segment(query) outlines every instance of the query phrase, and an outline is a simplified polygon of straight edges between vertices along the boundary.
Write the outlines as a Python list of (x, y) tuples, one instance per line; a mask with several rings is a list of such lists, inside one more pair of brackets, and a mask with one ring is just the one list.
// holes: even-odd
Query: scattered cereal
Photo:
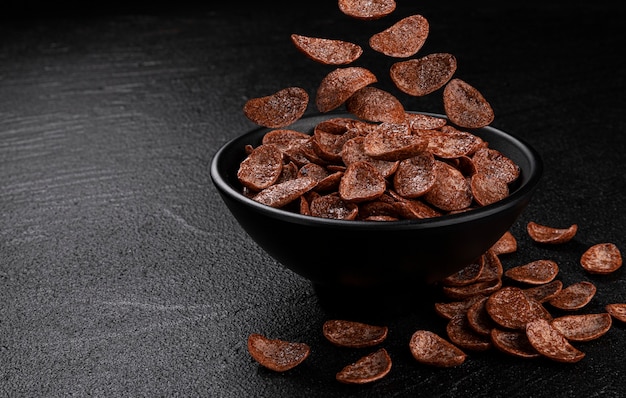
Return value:
[(465, 299), (459, 301), (443, 302), (436, 302), (434, 306), (436, 313), (445, 319), (449, 320), (458, 315), (465, 314), (472, 305), (481, 300), (485, 296), (477, 294), (469, 297)]
[(608, 313), (614, 318), (622, 322), (626, 322), (626, 303), (610, 303), (612, 304), (607, 304), (605, 308)]
[(248, 350), (253, 359), (266, 368), (279, 372), (283, 372), (295, 367), (304, 361), (310, 355), (310, 347), (304, 343), (286, 341), (279, 339), (270, 339), (260, 334), (253, 333), (249, 335), (247, 344)]
[(529, 297), (534, 299), (542, 303), (549, 301), (551, 299), (558, 293), (562, 290), (563, 286), (562, 281), (558, 280), (554, 280), (547, 283), (532, 287), (524, 289), (525, 294)]
[(446, 277), (442, 280), (442, 284), (446, 286), (463, 286), (468, 285), (472, 283), (477, 282), (483, 271), (485, 263), (485, 256), (480, 256), (477, 260), (472, 262), (464, 267), (458, 271)]
[(360, 322), (345, 320), (328, 320), (323, 325), (323, 336), (332, 343), (338, 346), (356, 348), (370, 347), (379, 344), (385, 340), (389, 329), (385, 326), (372, 325)]
[(515, 281), (536, 285), (545, 284), (552, 281), (557, 275), (559, 271), (558, 264), (552, 260), (540, 259), (542, 260), (537, 260), (521, 265), (510, 268), (503, 274), (507, 277)]
[(550, 315), (541, 304), (535, 300), (528, 297), (521, 288), (510, 286), (506, 286), (490, 295), (485, 304), (486, 310), (493, 320), (499, 325), (506, 329), (524, 329), (528, 322), (537, 319), (549, 319)]
[(336, 374), (336, 380), (342, 383), (351, 384), (364, 384), (376, 381), (381, 379), (387, 375), (391, 369), (392, 363), (390, 356), (384, 348), (380, 348), (380, 349), (372, 353), (362, 357), (355, 362), (346, 366)]
[(449, 320), (446, 326), (446, 332), (451, 342), (463, 350), (472, 351), (484, 351), (491, 348), (491, 341), (489, 337), (483, 334), (476, 332), (470, 325), (467, 316), (464, 314), (456, 316)]
[(527, 225), (527, 231), (529, 235), (535, 242), (551, 244), (561, 244), (570, 241), (575, 235), (578, 228), (577, 224), (573, 224), (566, 228), (557, 228), (539, 224), (531, 221)]
[(593, 314), (586, 314), (566, 315), (556, 318), (551, 321), (551, 325), (559, 331), (564, 337), (570, 341), (590, 341), (598, 338), (605, 334), (611, 328), (612, 320), (610, 313), (595, 313)]
[(517, 240), (513, 234), (509, 231), (506, 231), (491, 248), (491, 249), (496, 255), (507, 254), (513, 253), (517, 251)]
[(550, 359), (560, 362), (572, 363), (580, 361), (585, 355), (585, 354), (570, 344), (568, 340), (546, 319), (537, 319), (528, 323), (526, 327), (526, 334), (531, 345), (542, 355)]
[(582, 308), (588, 304), (594, 296), (596, 292), (596, 287), (593, 283), (586, 281), (582, 281), (570, 285), (564, 288), (554, 295), (548, 302), (550, 305), (563, 310), (577, 310)]
[(622, 263), (621, 253), (615, 244), (611, 243), (601, 243), (592, 246), (585, 251), (581, 257), (580, 262), (582, 266), (587, 272), (595, 274), (608, 274), (614, 272), (621, 267)]
[(510, 355), (522, 358), (536, 358), (542, 356), (537, 351), (530, 343), (525, 331), (515, 330), (506, 330), (497, 328), (493, 328), (490, 333), (493, 346), (499, 350)]
[(489, 336), (493, 328), (497, 327), (497, 325), (486, 310), (486, 302), (488, 298), (487, 296), (477, 296), (481, 297), (467, 309), (466, 316), (469, 327), (475, 332), (484, 336)]
[(409, 345), (410, 351), (412, 355), (418, 362), (429, 365), (440, 367), (451, 367), (458, 366), (465, 362), (467, 355), (459, 348), (447, 340), (435, 333), (427, 330), (416, 330), (413, 334), (410, 340)]

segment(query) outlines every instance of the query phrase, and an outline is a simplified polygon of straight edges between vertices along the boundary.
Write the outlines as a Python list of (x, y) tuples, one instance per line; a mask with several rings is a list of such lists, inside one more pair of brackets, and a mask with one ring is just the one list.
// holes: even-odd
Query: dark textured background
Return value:
[[(621, 397), (626, 389), (626, 327), (618, 322), (599, 340), (575, 345), (588, 354), (579, 364), (516, 359), (497, 352), (471, 353), (465, 364), (455, 369), (435, 369), (415, 363), (408, 350), (408, 338), (420, 327), (443, 333), (445, 323), (432, 312), (432, 303), (415, 303), (415, 310), (381, 320), (391, 328), (385, 344), (394, 362), (390, 375), (368, 386), (344, 386), (333, 380), (336, 372), (368, 351), (333, 348), (321, 335), (322, 322), (339, 314), (321, 305), (308, 282), (284, 269), (259, 249), (240, 229), (219, 198), (209, 178), (209, 162), (220, 145), (255, 126), (240, 111), (247, 98), (264, 95), (297, 84), (312, 92), (329, 69), (302, 57), (288, 41), (291, 33), (343, 38), (365, 45), (366, 55), (359, 62), (379, 75), (380, 87), (395, 92), (385, 77), (390, 61), (368, 51), (366, 38), (399, 17), (421, 12), (431, 23), (430, 37), (420, 53), (446, 51), (458, 56), (458, 76), (478, 88), (492, 104), (497, 116), (492, 125), (523, 138), (542, 154), (546, 173), (531, 204), (513, 228), (521, 250), (503, 259), (506, 268), (539, 258), (555, 259), (561, 267), (560, 279), (566, 284), (584, 280), (595, 282), (599, 291), (584, 312), (601, 311), (608, 302), (626, 302), (626, 278), (622, 270), (609, 277), (588, 276), (577, 263), (581, 254), (589, 245), (609, 241), (624, 250), (626, 134), (625, 111), (624, 14), (618, 1), (568, 2), (560, 5), (536, 1), (454, 3), (400, 0), (394, 17), (370, 23), (351, 20), (339, 13), (335, 1), (250, 4), (233, 2), (195, 6), (183, 3), (147, 8), (137, 4), (85, 3), (74, 9), (55, 3), (26, 2), (3, 14), (0, 26), (0, 396), (173, 396), (240, 397), (347, 396), (544, 397), (553, 396)], [(259, 368), (246, 352), (246, 337), (252, 332), (309, 343), (314, 351), (304, 364), (283, 375)], [(557, 226), (580, 225), (575, 240), (561, 247), (541, 247), (530, 242), (523, 229), (528, 220)], [(440, 92), (419, 100), (400, 96), (407, 109), (442, 112)]]

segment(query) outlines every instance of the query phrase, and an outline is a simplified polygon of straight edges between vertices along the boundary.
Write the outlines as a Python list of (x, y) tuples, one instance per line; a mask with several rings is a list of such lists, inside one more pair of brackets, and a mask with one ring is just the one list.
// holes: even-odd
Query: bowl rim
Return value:
[[(432, 229), (457, 225), (493, 216), (503, 210), (515, 206), (518, 200), (526, 196), (535, 190), (543, 174), (543, 162), (539, 153), (522, 138), (489, 125), (478, 129), (466, 129), (475, 132), (485, 130), (502, 137), (513, 144), (529, 161), (530, 168), (526, 182), (517, 188), (507, 197), (494, 203), (463, 212), (422, 219), (405, 219), (392, 221), (345, 220), (331, 219), (305, 215), (282, 209), (270, 207), (247, 197), (232, 187), (220, 173), (218, 165), (225, 152), (237, 142), (248, 136), (257, 134), (261, 131), (268, 131), (273, 130), (265, 127), (258, 127), (229, 140), (220, 147), (213, 156), (210, 167), (210, 176), (215, 186), (220, 190), (222, 194), (266, 216), (294, 223), (320, 227), (331, 227), (343, 229), (376, 230)], [(308, 120), (320, 118), (348, 117), (355, 118), (352, 114), (335, 112), (304, 115), (298, 122), (304, 122)], [(406, 111), (410, 113), (415, 113), (444, 118), (449, 120), (446, 115), (436, 113), (415, 111)]]

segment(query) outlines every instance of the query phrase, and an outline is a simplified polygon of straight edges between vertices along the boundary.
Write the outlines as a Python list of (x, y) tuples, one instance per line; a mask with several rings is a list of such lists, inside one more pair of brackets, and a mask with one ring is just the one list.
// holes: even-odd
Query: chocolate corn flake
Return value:
[(382, 18), (392, 13), (396, 8), (396, 4), (395, 0), (338, 0), (338, 6), (341, 12), (351, 17), (362, 20), (373, 20)]
[(364, 137), (363, 144), (363, 149), (366, 155), (377, 160), (393, 161), (397, 161), (405, 159), (421, 154), (427, 147), (427, 142), (420, 137), (411, 133), (407, 124), (401, 123), (402, 124), (384, 122), (378, 125), (378, 127)]
[(473, 198), (480, 206), (486, 206), (497, 202), (509, 196), (509, 188), (507, 183), (501, 179), (495, 178), (488, 174), (482, 173), (474, 173), (471, 178), (470, 185)]
[(405, 115), (405, 120), (409, 125), (412, 131), (416, 132), (420, 130), (424, 130), (439, 129), (447, 124), (447, 119), (442, 117), (418, 113), (408, 112)]
[(397, 161), (388, 161), (379, 159), (375, 159), (366, 154), (364, 144), (365, 146), (365, 137), (361, 136), (357, 136), (347, 141), (344, 145), (341, 152), (342, 160), (346, 167), (353, 163), (362, 161), (366, 162), (375, 167), (382, 176), (386, 178), (392, 176), (397, 170), (399, 162)]
[(467, 285), (459, 286), (443, 286), (442, 289), (443, 293), (449, 298), (457, 300), (465, 300), (478, 295), (489, 295), (500, 290), (502, 287), (502, 279), (491, 279), (493, 280), (478, 281)]
[(511, 286), (506, 286), (490, 295), (485, 304), (486, 310), (495, 323), (504, 328), (509, 329), (524, 329), (527, 323), (535, 319), (548, 317), (541, 304), (525, 295), (522, 289)]
[(504, 254), (508, 254), (516, 252), (518, 247), (517, 240), (511, 231), (506, 231), (490, 249), (498, 255)]
[(566, 315), (555, 318), (551, 321), (551, 325), (559, 331), (564, 337), (570, 341), (582, 341), (584, 342), (594, 340), (608, 332), (612, 324), (612, 319), (610, 313), (593, 313), (589, 314), (582, 314)]
[(418, 199), (405, 198), (396, 193), (392, 190), (389, 190), (390, 195), (394, 198), (393, 204), (401, 216), (406, 219), (424, 219), (442, 216), (444, 214)]
[(311, 216), (323, 218), (343, 220), (355, 220), (359, 213), (358, 206), (343, 199), (342, 199), (337, 192), (328, 194), (316, 196), (311, 199), (309, 203), (309, 211)]
[(311, 59), (322, 64), (329, 65), (343, 65), (351, 63), (359, 58), (363, 54), (363, 49), (357, 44), (341, 40), (306, 36), (296, 34), (292, 34), (291, 39), (296, 48)]
[(476, 294), (462, 300), (446, 302), (436, 302), (434, 305), (435, 311), (438, 315), (447, 320), (451, 319), (455, 316), (465, 314), (472, 305), (481, 300), (487, 296)]
[(272, 185), (262, 190), (251, 198), (254, 200), (271, 207), (280, 208), (298, 199), (302, 195), (312, 189), (316, 186), (316, 180), (309, 177), (302, 177), (286, 181)]
[(488, 336), (478, 333), (470, 326), (467, 316), (464, 314), (456, 316), (449, 320), (446, 326), (446, 332), (448, 337), (451, 342), (460, 348), (467, 351), (484, 351), (491, 348), (491, 341)]
[(374, 50), (390, 57), (403, 58), (409, 57), (415, 54), (421, 49), (427, 38), (429, 33), (429, 23), (427, 19), (421, 15), (417, 14), (406, 17), (396, 22), (386, 29), (371, 36), (369, 40), (370, 47)]
[(453, 54), (445, 53), (432, 53), (420, 58), (396, 62), (390, 68), (390, 75), (391, 79), (398, 89), (407, 94), (414, 96), (424, 96), (433, 92), (444, 86), (452, 77), (456, 71), (457, 67), (457, 61)]
[(472, 155), (480, 148), (484, 147), (485, 143), (481, 138), (471, 133), (459, 130), (451, 126), (447, 125), (437, 129), (426, 129), (417, 131), (414, 133), (428, 141), (428, 150), (438, 157), (445, 159), (455, 159)]
[(534, 299), (541, 303), (545, 303), (554, 297), (558, 293), (562, 290), (563, 286), (562, 281), (558, 280), (553, 280), (553, 281), (524, 289), (525, 294), (530, 298)]
[(580, 259), (580, 263), (587, 272), (594, 274), (608, 274), (617, 271), (622, 265), (622, 257), (619, 249), (614, 243), (599, 243), (588, 248), (582, 255)]
[(240, 164), (237, 174), (237, 178), (242, 185), (254, 191), (259, 191), (272, 185), (280, 178), (283, 167), (283, 159), (281, 151), (277, 147), (272, 144), (266, 144), (255, 147)]
[(355, 348), (371, 347), (381, 343), (386, 339), (388, 331), (387, 326), (374, 325), (361, 322), (337, 319), (325, 321), (323, 327), (323, 334), (326, 339), (337, 346)]
[(529, 341), (525, 331), (515, 330), (508, 330), (496, 328), (493, 328), (490, 333), (493, 346), (500, 351), (513, 356), (523, 358), (537, 358), (542, 355), (533, 347)]
[(550, 244), (560, 244), (568, 242), (576, 235), (578, 227), (577, 224), (573, 224), (566, 228), (558, 228), (540, 224), (532, 221), (527, 223), (527, 231), (529, 236), (536, 242)]
[(425, 194), (435, 183), (434, 164), (434, 157), (429, 152), (423, 152), (415, 156), (402, 160), (399, 164), (393, 179), (393, 186), (395, 191), (404, 198), (416, 198)]
[(499, 151), (492, 148), (482, 147), (475, 152), (472, 158), (477, 173), (485, 174), (501, 180), (507, 183), (511, 183), (518, 179), (520, 172), (519, 166), (512, 160)]
[(435, 182), (429, 191), (425, 193), (424, 198), (426, 202), (444, 211), (452, 211), (466, 209), (471, 205), (473, 199), (470, 184), (460, 171), (442, 161), (436, 160), (434, 170), (436, 177)]
[(559, 271), (558, 265), (554, 260), (540, 259), (521, 265), (510, 268), (505, 271), (504, 275), (513, 280), (519, 282), (536, 285), (545, 284), (552, 281), (557, 275)]
[(342, 199), (348, 202), (358, 203), (375, 199), (379, 197), (385, 192), (386, 184), (384, 177), (379, 173), (377, 169), (368, 162), (358, 161), (349, 165), (344, 173), (339, 186), (339, 194)]
[(360, 89), (376, 82), (377, 78), (372, 72), (365, 68), (361, 67), (340, 67), (330, 72), (323, 78), (318, 87), (315, 100), (317, 108), (320, 112), (325, 113), (335, 109), (342, 105), (356, 92)]
[(493, 250), (489, 249), (483, 254), (484, 258), (484, 265), (480, 275), (477, 281), (486, 281), (501, 280), (503, 275), (503, 267), (502, 262), (498, 256)]
[(554, 307), (564, 310), (577, 310), (582, 308), (588, 304), (595, 295), (597, 288), (593, 283), (586, 281), (583, 281), (574, 283), (562, 289), (547, 302)]
[(305, 360), (310, 355), (310, 347), (306, 343), (285, 341), (280, 339), (272, 339), (260, 334), (254, 333), (249, 335), (247, 343), (248, 351), (252, 358), (262, 366), (277, 372), (284, 372), (297, 366)]
[(622, 322), (626, 322), (626, 303), (610, 303), (605, 306), (606, 311), (614, 318)]
[(461, 269), (450, 275), (442, 279), (442, 284), (446, 286), (464, 286), (478, 281), (479, 278), (482, 273), (484, 266), (484, 256), (480, 256), (477, 260), (472, 262)]
[(562, 333), (557, 330), (548, 320), (542, 319), (537, 319), (528, 323), (526, 327), (526, 334), (530, 343), (541, 355), (557, 362), (574, 363), (579, 361), (584, 358), (585, 354), (573, 346)]
[(417, 330), (412, 334), (409, 344), (410, 351), (414, 359), (423, 364), (439, 367), (454, 367), (463, 364), (467, 358), (467, 354), (461, 349), (446, 339), (431, 331), (425, 330)]
[(392, 365), (392, 360), (385, 348), (380, 349), (362, 357), (356, 361), (346, 366), (336, 374), (336, 380), (342, 383), (349, 384), (364, 384), (373, 382), (382, 379), (390, 372)]
[(389, 92), (373, 86), (367, 86), (360, 89), (350, 96), (346, 101), (346, 110), (363, 120), (375, 122), (405, 123), (405, 111), (404, 107), (397, 97)]
[(307, 108), (309, 100), (309, 95), (303, 88), (297, 87), (288, 87), (267, 96), (249, 99), (244, 105), (243, 111), (245, 116), (253, 122), (261, 126), (272, 128), (280, 128), (285, 127), (295, 122), (303, 115)]
[(480, 128), (488, 125), (494, 120), (494, 113), (490, 104), (477, 89), (463, 80), (456, 78), (452, 78), (446, 85), (443, 92), (443, 101), (445, 112), (449, 119), (455, 124), (464, 128)]
[(486, 310), (486, 301), (488, 297), (480, 297), (480, 299), (478, 300), (467, 309), (466, 314), (467, 321), (469, 326), (474, 332), (484, 336), (490, 336), (491, 330), (497, 327), (497, 325)]

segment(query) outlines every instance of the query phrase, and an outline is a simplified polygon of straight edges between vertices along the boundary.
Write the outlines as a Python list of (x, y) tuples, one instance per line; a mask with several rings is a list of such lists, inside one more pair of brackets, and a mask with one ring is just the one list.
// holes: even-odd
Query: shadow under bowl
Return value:
[[(226, 206), (247, 234), (266, 252), (281, 264), (314, 284), (317, 293), (333, 305), (339, 305), (352, 300), (354, 305), (362, 305), (364, 298), (381, 295), (371, 293), (385, 291), (397, 298), (409, 295), (431, 294), (429, 287), (443, 278), (461, 269), (487, 251), (514, 223), (529, 203), (541, 177), (543, 165), (539, 154), (522, 140), (490, 126), (469, 131), (488, 142), (490, 148), (496, 149), (514, 161), (520, 168), (520, 177), (511, 185), (509, 197), (495, 203), (462, 213), (429, 219), (390, 221), (345, 221), (307, 216), (261, 204), (244, 196), (236, 175), (240, 164), (246, 155), (244, 147), (249, 144), (257, 147), (269, 129), (259, 127), (228, 142), (215, 153), (211, 165), (211, 178)], [(337, 113), (304, 117), (287, 128), (311, 134), (316, 123), (333, 117), (353, 117), (348, 114)], [(438, 114), (425, 113), (433, 116), (446, 117)]]

